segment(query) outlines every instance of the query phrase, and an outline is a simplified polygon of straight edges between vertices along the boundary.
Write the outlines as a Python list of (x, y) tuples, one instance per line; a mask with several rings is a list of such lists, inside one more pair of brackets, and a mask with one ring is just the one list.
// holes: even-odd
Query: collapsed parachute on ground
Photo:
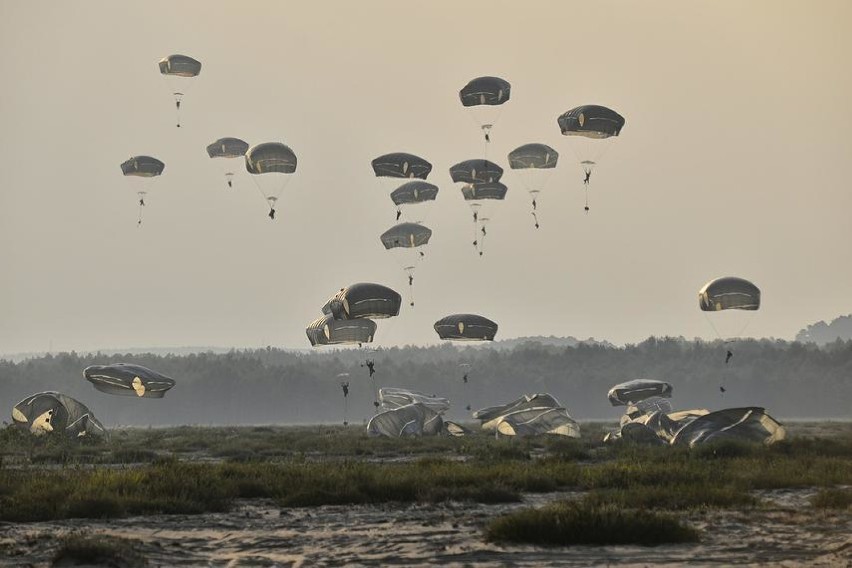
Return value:
[(497, 436), (532, 436), (546, 434), (559, 435), (576, 438), (580, 437), (580, 429), (576, 421), (571, 418), (566, 409), (552, 395), (544, 393), (523, 396), (507, 404), (481, 409), (473, 413), (474, 418), (480, 420), (483, 429), (495, 431)]
[(312, 346), (322, 345), (355, 344), (369, 343), (373, 341), (377, 325), (372, 319), (349, 319), (343, 320), (335, 319), (332, 314), (327, 314), (308, 324), (306, 334)]
[(38, 436), (50, 433), (63, 434), (72, 438), (85, 437), (101, 437), (106, 436), (106, 431), (103, 426), (86, 406), (73, 398), (57, 392), (49, 391), (32, 395), (19, 402), (12, 410), (13, 423), (16, 427)]
[(482, 316), (474, 314), (451, 314), (437, 321), (434, 325), (435, 330), (441, 339), (461, 341), (492, 341), (497, 333), (498, 325), (491, 320)]
[(372, 160), (371, 164), (375, 174), (378, 177), (405, 178), (414, 178), (425, 180), (431, 171), (432, 165), (426, 160), (418, 156), (408, 153), (398, 152), (383, 155)]
[(186, 85), (185, 80), (190, 78), (197, 77), (200, 73), (202, 64), (199, 61), (186, 55), (174, 54), (161, 59), (158, 63), (159, 70), (161, 74), (169, 83), (169, 87), (174, 97), (178, 116), (177, 123), (177, 127), (180, 127), (180, 111), (182, 99), (186, 91)]
[(708, 282), (699, 292), (699, 306), (702, 311), (717, 311), (734, 309), (751, 311), (760, 309), (760, 289), (748, 280), (736, 277), (721, 277)]
[(764, 408), (755, 407), (725, 409), (709, 413), (698, 417), (682, 427), (675, 433), (671, 441), (672, 445), (687, 445), (691, 447), (696, 445), (724, 440), (735, 440), (767, 444), (771, 444), (780, 440), (784, 439), (786, 432), (782, 425), (766, 413)]
[(367, 428), (368, 436), (406, 437), (431, 436), (442, 434), (443, 429), (443, 420), (440, 414), (421, 403), (415, 403), (382, 412), (374, 416), (369, 422)]
[(616, 385), (609, 390), (608, 395), (608, 399), (613, 406), (617, 406), (622, 405), (626, 406), (646, 399), (652, 397), (662, 397), (671, 398), (672, 388), (671, 384), (662, 381), (638, 379)]
[(497, 121), (503, 104), (510, 99), (511, 91), (511, 84), (500, 77), (482, 76), (469, 81), (460, 91), (459, 95), (462, 105), (470, 110), (473, 119), (483, 132), (486, 143), (490, 142), (490, 132)]
[(448, 399), (441, 397), (427, 395), (420, 392), (407, 389), (387, 387), (379, 389), (379, 401), (382, 409), (391, 410), (417, 403), (422, 404), (438, 414), (442, 414), (450, 409), (450, 403)]
[(145, 367), (134, 364), (117, 363), (108, 365), (95, 365), (87, 367), (83, 372), (84, 377), (98, 390), (109, 394), (150, 398), (163, 398), (166, 392), (175, 385), (175, 380)]
[(325, 314), (331, 314), (335, 319), (386, 318), (398, 316), (402, 299), (397, 292), (383, 285), (372, 283), (356, 283), (342, 289), (328, 300), (321, 310)]

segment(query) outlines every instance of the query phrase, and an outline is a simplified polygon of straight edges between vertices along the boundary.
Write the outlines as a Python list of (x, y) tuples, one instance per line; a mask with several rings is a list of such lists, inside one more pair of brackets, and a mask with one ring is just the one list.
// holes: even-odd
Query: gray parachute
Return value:
[(342, 289), (328, 300), (322, 309), (324, 314), (330, 314), (336, 319), (381, 318), (395, 317), (399, 314), (402, 299), (399, 293), (383, 285), (372, 283), (356, 283)]
[(504, 170), (497, 164), (488, 160), (482, 159), (471, 159), (453, 165), (450, 169), (450, 174), (453, 182), (472, 184), (497, 182), (502, 177)]
[(121, 168), (123, 176), (128, 176), (148, 178), (158, 176), (163, 173), (165, 166), (163, 162), (153, 157), (144, 155), (139, 155), (130, 158), (121, 164)]
[(384, 232), (380, 237), (381, 241), (385, 248), (389, 250), (395, 248), (415, 248), (427, 244), (432, 236), (432, 230), (420, 224), (407, 222), (398, 224)]
[(383, 155), (376, 158), (371, 162), (376, 177), (406, 178), (415, 178), (425, 180), (431, 171), (432, 165), (426, 160), (418, 156), (407, 153), (398, 152)]
[(612, 387), (608, 393), (608, 399), (613, 406), (617, 406), (621, 405), (625, 406), (653, 397), (663, 397), (670, 398), (672, 393), (672, 385), (666, 382), (656, 380), (644, 379), (638, 379), (618, 384)]
[(484, 182), (475, 184), (466, 184), (461, 188), (463, 197), (466, 201), (491, 200), (502, 200), (505, 198), (508, 188), (503, 184), (499, 182)]
[(107, 433), (103, 426), (86, 406), (73, 398), (57, 392), (49, 391), (35, 394), (28, 397), (16, 404), (12, 411), (13, 425), (18, 428), (29, 432), (37, 436), (49, 434), (60, 434), (74, 438), (85, 437), (105, 437)]
[(482, 130), (486, 144), (490, 142), (490, 131), (499, 119), (502, 105), (510, 99), (511, 91), (511, 84), (500, 77), (483, 76), (472, 80), (460, 90), (459, 95), (462, 105), (471, 113), (471, 117)]
[(210, 158), (237, 158), (245, 155), (249, 148), (249, 144), (239, 138), (225, 137), (217, 140), (207, 146), (206, 150)]
[(438, 414), (442, 414), (450, 409), (450, 402), (447, 398), (427, 395), (421, 392), (402, 388), (385, 387), (379, 389), (379, 400), (381, 408), (385, 410), (391, 410), (417, 403), (422, 404)]
[(400, 437), (439, 436), (444, 430), (442, 416), (422, 403), (414, 403), (382, 412), (374, 416), (369, 422), (367, 428), (368, 435), (373, 436)]
[(556, 150), (547, 145), (538, 143), (531, 143), (520, 146), (508, 154), (509, 165), (511, 169), (552, 169), (556, 167), (559, 155)]
[(159, 69), (161, 74), (166, 75), (177, 76), (186, 78), (198, 76), (201, 70), (202, 64), (197, 60), (189, 56), (177, 54), (173, 54), (163, 58), (158, 63)]
[(169, 377), (140, 365), (121, 363), (106, 365), (93, 365), (84, 369), (83, 375), (97, 390), (114, 395), (150, 398), (163, 398), (168, 390), (174, 387), (175, 381)]
[(591, 138), (607, 138), (613, 136), (618, 136), (625, 123), (625, 118), (613, 110), (599, 105), (582, 105), (563, 113), (557, 120), (558, 124), (563, 135), (570, 136), (581, 136)]
[(543, 435), (558, 435), (576, 438), (580, 437), (580, 427), (554, 396), (544, 393), (523, 396), (509, 403), (503, 405), (485, 408), (474, 412), (473, 417), (481, 421), (481, 425), (484, 430), (494, 431), (498, 437), (519, 437)]
[(724, 440), (733, 440), (769, 444), (782, 440), (785, 436), (785, 430), (782, 425), (766, 413), (764, 408), (757, 407), (725, 409), (709, 413), (698, 417), (676, 431), (671, 441), (671, 445), (686, 445), (691, 446)]
[(245, 162), (247, 173), (252, 174), (252, 178), (266, 201), (270, 209), (268, 216), (274, 220), (276, 212), (276, 206), (281, 194), (297, 168), (297, 158), (292, 149), (283, 143), (275, 142), (267, 142), (252, 146), (245, 152)]
[(391, 198), (396, 206), (420, 203), (435, 200), (438, 192), (438, 187), (425, 181), (416, 180), (407, 182), (400, 186), (391, 193)]
[(370, 319), (354, 319), (342, 320), (336, 319), (329, 313), (308, 324), (306, 334), (312, 346), (323, 345), (353, 344), (372, 343), (378, 325)]
[(498, 325), (491, 320), (482, 316), (474, 314), (451, 314), (439, 320), (434, 324), (434, 328), (438, 335), (441, 339), (461, 341), (492, 341), (497, 333)]
[(761, 293), (758, 287), (747, 280), (736, 277), (721, 277), (708, 282), (699, 292), (699, 306), (702, 311), (717, 311), (733, 309), (754, 311), (759, 309)]

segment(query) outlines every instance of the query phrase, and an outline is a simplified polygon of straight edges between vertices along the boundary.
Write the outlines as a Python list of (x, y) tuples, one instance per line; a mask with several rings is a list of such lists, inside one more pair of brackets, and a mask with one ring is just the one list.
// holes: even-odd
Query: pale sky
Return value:
[[(478, 312), (500, 323), (498, 339), (530, 335), (588, 336), (624, 343), (664, 334), (713, 339), (714, 333), (697, 306), (697, 291), (709, 279), (730, 274), (747, 278), (762, 288), (763, 304), (747, 330), (750, 336), (791, 338), (806, 324), (852, 312), (852, 184), (852, 72), (852, 3), (764, 1), (412, 2), (52, 2), (0, 0), (0, 352), (192, 345), (308, 347), (304, 329), (332, 293), (351, 282), (376, 281), (406, 293), (405, 274), (377, 237), (395, 223), (388, 187), (373, 176), (369, 160), (391, 151), (413, 152), (433, 162), (429, 181), (441, 187), (436, 204), (419, 219), (435, 231), (424, 262), (416, 269), (416, 307), (379, 324), (378, 344), (437, 343), (433, 321), (454, 312)], [(488, 155), (507, 169), (508, 198), (495, 206), (483, 259), (472, 248), (470, 212), (447, 172), (452, 163), (483, 156), (482, 136), (459, 102), (458, 92), (472, 77), (496, 74), (512, 83), (512, 95), (494, 129)], [(222, 136), (287, 143), (299, 157), (298, 169), (281, 198), (278, 218), (271, 222), (252, 180), (242, 171), (229, 191), (204, 146)], [(608, 105), (626, 117), (626, 125), (592, 176), (592, 212), (583, 215), (582, 171), (555, 121), (562, 112), (582, 104)], [(549, 144), (561, 153), (557, 169), (539, 199), (541, 230), (533, 229), (526, 191), (507, 168), (506, 153), (529, 141)], [(150, 154), (166, 162), (165, 173), (153, 182), (143, 226), (137, 229), (135, 196), (118, 165), (134, 154)], [(156, 61), (175, 52), (202, 60), (202, 72), (187, 88), (180, 129), (176, 129), (172, 97)]]

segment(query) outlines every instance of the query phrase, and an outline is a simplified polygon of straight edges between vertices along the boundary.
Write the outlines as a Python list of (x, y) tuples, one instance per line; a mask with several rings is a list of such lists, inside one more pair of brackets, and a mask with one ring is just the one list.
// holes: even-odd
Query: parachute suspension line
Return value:
[(174, 92), (173, 94), (175, 98), (176, 109), (177, 115), (177, 122), (176, 127), (181, 128), (180, 118), (181, 100), (182, 102), (183, 93), (179, 92)]
[(138, 191), (137, 194), (139, 198), (138, 205), (138, 210), (137, 227), (141, 227), (142, 222), (143, 210), (144, 205), (145, 207), (144, 197), (147, 193), (144, 191)]
[(408, 266), (403, 268), (406, 273), (408, 278), (409, 300), (409, 305), (413, 308), (415, 304), (414, 295), (414, 274), (415, 266)]

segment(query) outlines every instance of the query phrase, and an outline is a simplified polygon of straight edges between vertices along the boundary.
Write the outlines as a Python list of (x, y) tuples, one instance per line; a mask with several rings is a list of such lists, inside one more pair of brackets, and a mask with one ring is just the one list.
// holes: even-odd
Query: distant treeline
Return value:
[[(340, 380), (350, 381), (349, 422), (368, 420), (374, 411), (372, 386), (364, 360), (375, 360), (377, 386), (405, 387), (447, 397), (454, 403), (449, 416), (461, 421), (470, 418), (465, 406), (476, 408), (507, 402), (525, 393), (548, 392), (556, 396), (576, 419), (618, 419), (623, 409), (610, 407), (605, 394), (613, 384), (637, 378), (668, 380), (674, 387), (672, 403), (676, 409), (763, 406), (779, 420), (794, 418), (852, 418), (852, 342), (836, 342), (825, 348), (773, 340), (749, 340), (730, 345), (689, 341), (679, 338), (651, 338), (641, 343), (618, 348), (602, 344), (546, 345), (530, 340), (509, 349), (452, 346), (391, 348), (374, 351), (356, 349), (297, 353), (274, 349), (176, 355), (133, 354), (115, 355), (64, 353), (15, 362), (0, 360), (0, 409), (9, 418), (12, 405), (32, 393), (47, 390), (61, 391), (83, 401), (106, 425), (251, 424), (274, 423), (329, 423), (342, 421), (343, 401)], [(86, 365), (128, 361), (146, 366), (173, 377), (178, 385), (161, 400), (111, 396), (95, 390), (81, 375)], [(725, 351), (730, 347), (735, 356), (725, 365)], [(468, 373), (467, 385), (461, 378)]]
[(839, 340), (844, 341), (852, 340), (852, 315), (847, 315), (836, 318), (829, 323), (821, 321), (808, 326), (797, 334), (796, 341), (803, 343), (815, 343), (819, 345), (825, 345)]

